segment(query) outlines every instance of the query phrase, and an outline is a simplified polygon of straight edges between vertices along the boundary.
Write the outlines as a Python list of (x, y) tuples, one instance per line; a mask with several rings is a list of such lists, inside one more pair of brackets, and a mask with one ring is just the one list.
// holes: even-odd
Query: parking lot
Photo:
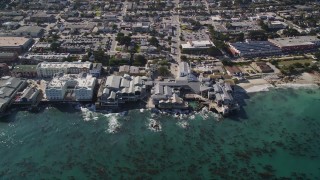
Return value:
[(202, 29), (200, 30), (195, 32), (195, 31), (190, 32), (188, 31), (183, 31), (182, 33), (184, 37), (185, 41), (196, 41), (209, 40), (209, 36), (206, 29)]

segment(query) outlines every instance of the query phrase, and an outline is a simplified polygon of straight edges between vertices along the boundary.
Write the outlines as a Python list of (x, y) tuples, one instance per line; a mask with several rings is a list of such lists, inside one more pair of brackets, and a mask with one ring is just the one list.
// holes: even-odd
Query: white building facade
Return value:
[(58, 73), (53, 78), (47, 86), (45, 92), (47, 100), (65, 100), (68, 93), (72, 96), (75, 101), (88, 101), (92, 100), (94, 88), (96, 84), (96, 78), (91, 75), (84, 73), (82, 73), (78, 75), (72, 75), (68, 74)]
[(38, 77), (43, 77), (45, 78), (52, 77), (57, 73), (74, 74), (78, 74), (84, 72), (84, 73), (88, 73), (92, 67), (92, 63), (90, 62), (41, 62), (43, 63), (39, 63), (37, 67), (37, 73)]

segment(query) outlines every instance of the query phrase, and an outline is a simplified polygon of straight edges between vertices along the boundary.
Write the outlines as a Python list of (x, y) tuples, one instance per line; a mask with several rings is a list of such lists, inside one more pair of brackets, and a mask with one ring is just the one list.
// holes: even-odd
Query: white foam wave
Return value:
[(246, 89), (246, 92), (249, 93), (262, 92), (269, 91), (271, 87), (272, 89), (274, 86), (270, 84), (264, 84), (262, 85), (256, 85)]
[(188, 116), (185, 114), (180, 114), (179, 119), (187, 119)]
[(195, 115), (194, 114), (190, 116), (189, 119), (193, 120), (194, 118), (195, 120)]
[(219, 121), (224, 118), (223, 117), (222, 115), (217, 113), (212, 112), (209, 114), (213, 114), (212, 115), (216, 121)]
[(118, 120), (117, 115), (111, 115), (110, 117), (109, 115), (108, 121), (108, 125), (107, 132), (110, 133), (114, 133), (118, 132), (119, 128), (121, 127), (121, 123)]
[(91, 111), (87, 108), (83, 107), (80, 108), (82, 114), (82, 118), (83, 116), (84, 121), (97, 120), (98, 118), (98, 114)]
[(274, 86), (270, 84), (257, 85), (246, 89), (246, 92), (249, 93), (261, 92), (268, 91), (273, 88), (285, 88), (302, 89), (317, 89), (320, 87), (316, 84), (305, 84), (289, 83), (285, 83), (283, 84), (278, 84), (275, 86)]
[(178, 120), (177, 125), (184, 129), (188, 128), (189, 126), (189, 125), (188, 121), (179, 121)]
[(148, 118), (148, 123), (147, 125), (149, 130), (153, 131), (154, 132), (160, 132), (162, 129), (161, 123), (155, 120), (150, 118), (149, 120)]
[(299, 89), (303, 88), (308, 89), (316, 89), (320, 87), (316, 84), (300, 84), (290, 83), (286, 83), (284, 84), (279, 84), (278, 83), (277, 88), (288, 88)]

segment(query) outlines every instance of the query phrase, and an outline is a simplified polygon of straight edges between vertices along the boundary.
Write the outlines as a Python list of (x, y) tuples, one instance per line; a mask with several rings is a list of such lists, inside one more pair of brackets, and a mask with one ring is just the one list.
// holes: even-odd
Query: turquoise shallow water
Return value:
[[(98, 114), (85, 111), (77, 112), (68, 111), (67, 107), (55, 108), (48, 108), (37, 114), (22, 111), (2, 119), (7, 122), (0, 122), (0, 179), (121, 179), (210, 179), (251, 179), (274, 178), (287, 178), (320, 179), (320, 119), (319, 115), (320, 105), (320, 89), (308, 90), (279, 89), (268, 92), (258, 93), (253, 95), (241, 103), (244, 109), (237, 116), (218, 121), (213, 113), (199, 113), (193, 116), (178, 118), (165, 115), (153, 115), (148, 111), (133, 110), (127, 116)], [(148, 126), (155, 121), (160, 124), (161, 128), (158, 132)]]

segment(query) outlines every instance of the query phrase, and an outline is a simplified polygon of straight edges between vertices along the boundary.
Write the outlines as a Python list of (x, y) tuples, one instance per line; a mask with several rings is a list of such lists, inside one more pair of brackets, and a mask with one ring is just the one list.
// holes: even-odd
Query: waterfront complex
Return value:
[(57, 100), (63, 101), (64, 100), (85, 101), (92, 101), (94, 89), (96, 84), (96, 78), (86, 73), (82, 73), (78, 75), (67, 74), (61, 73), (57, 73), (53, 78), (47, 85), (45, 91), (47, 101), (48, 100), (54, 101)]
[(192, 1), (171, 0), (155, 1), (133, 1), (113, 0), (112, 2), (99, 0), (95, 1), (85, 0), (78, 1), (66, 0), (43, 0), (39, 2), (34, 0), (6, 2), (0, 4), (0, 39), (1, 109), (4, 113), (12, 108), (21, 107), (33, 110), (51, 104), (69, 103), (78, 106), (95, 106), (94, 110), (103, 112), (120, 111), (134, 106), (153, 110), (183, 112), (198, 111), (204, 107), (225, 115), (240, 109), (242, 93), (289, 83), (319, 84), (320, 51), (319, 3), (307, 1), (302, 5), (293, 5), (286, 2), (245, 0), (241, 1), (206, 0)]

